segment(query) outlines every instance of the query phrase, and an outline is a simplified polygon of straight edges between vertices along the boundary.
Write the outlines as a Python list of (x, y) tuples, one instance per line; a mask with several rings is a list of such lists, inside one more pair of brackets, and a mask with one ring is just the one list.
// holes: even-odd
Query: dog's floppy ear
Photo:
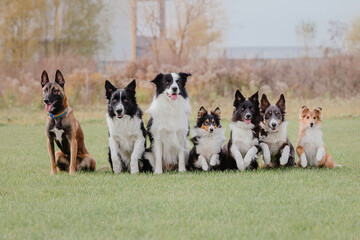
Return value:
[(279, 99), (276, 104), (281, 110), (283, 112), (285, 112), (286, 107), (285, 102), (286, 104), (284, 94), (281, 94)]
[(265, 113), (266, 109), (270, 106), (270, 103), (267, 98), (266, 94), (263, 94), (261, 100), (261, 105), (260, 109), (261, 107), (261, 112)]
[(217, 107), (214, 111), (210, 112), (217, 117), (218, 119), (222, 118), (220, 117), (221, 111), (219, 107)]
[(249, 99), (250, 100), (254, 102), (259, 103), (258, 98), (258, 90), (256, 93), (252, 95)]
[(41, 84), (43, 88), (49, 81), (48, 75), (46, 71), (45, 70), (42, 72), (41, 79)]
[(159, 73), (153, 80), (150, 81), (156, 85), (161, 82), (162, 79), (164, 75), (163, 73)]
[(61, 70), (57, 70), (55, 76), (55, 82), (59, 84), (63, 89), (64, 87), (65, 81), (63, 76), (61, 72), (59, 71)]
[(322, 108), (320, 107), (316, 107), (318, 108), (314, 108), (314, 110), (316, 114), (319, 118), (320, 119), (322, 119)]
[(183, 81), (184, 85), (184, 87), (187, 81), (187, 77), (191, 76), (192, 74), (191, 73), (187, 73), (179, 72), (178, 74)]
[(235, 99), (233, 105), (234, 107), (238, 107), (238, 106), (241, 102), (245, 100), (244, 96), (243, 96), (239, 90), (237, 90), (235, 94)]
[(134, 78), (125, 88), (126, 91), (130, 92), (130, 93), (135, 95), (136, 91), (135, 88), (136, 90), (136, 81)]
[(202, 106), (201, 106), (198, 112), (197, 119), (200, 119), (201, 118), (208, 113), (206, 109)]
[(118, 89), (117, 88), (113, 86), (110, 82), (111, 81), (106, 80), (105, 83), (106, 97), (109, 101), (113, 93), (114, 92)]

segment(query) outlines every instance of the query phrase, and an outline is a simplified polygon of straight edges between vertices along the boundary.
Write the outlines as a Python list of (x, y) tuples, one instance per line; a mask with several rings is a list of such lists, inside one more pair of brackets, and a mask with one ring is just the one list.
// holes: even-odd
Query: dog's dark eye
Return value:
[(166, 79), (166, 82), (165, 80), (166, 84), (170, 84), (171, 80), (170, 79)]
[(208, 122), (205, 122), (204, 125), (207, 126), (208, 124)]
[(58, 94), (59, 92), (59, 90), (53, 90), (53, 93)]
[(128, 99), (124, 98), (123, 101), (125, 103), (129, 102), (128, 101)]
[(44, 91), (43, 89), (44, 93), (48, 92), (48, 89), (44, 89)]
[(115, 103), (117, 102), (117, 99), (113, 99), (112, 102)]
[(243, 107), (242, 106), (241, 111), (244, 111), (246, 109)]
[(316, 117), (315, 115), (313, 119), (314, 119), (315, 121)]
[(307, 120), (308, 119), (311, 117), (307, 116)]

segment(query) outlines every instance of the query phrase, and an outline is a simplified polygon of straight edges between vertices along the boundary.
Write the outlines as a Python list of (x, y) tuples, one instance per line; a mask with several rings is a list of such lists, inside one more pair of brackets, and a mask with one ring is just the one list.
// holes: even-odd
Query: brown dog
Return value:
[(322, 167), (333, 168), (336, 166), (331, 155), (327, 151), (323, 142), (322, 137), (323, 134), (321, 130), (322, 120), (322, 108), (318, 107), (311, 110), (307, 106), (303, 106), (300, 112), (300, 119), (299, 136), (297, 142), (297, 146), (296, 151), (299, 158), (297, 162), (298, 166), (304, 168), (308, 166)]
[[(46, 125), (47, 146), (51, 164), (51, 175), (56, 174), (56, 166), (61, 171), (68, 171), (73, 176), (77, 170), (85, 170), (94, 171), (96, 166), (96, 160), (87, 152), (84, 142), (84, 136), (81, 128), (78, 122), (75, 118), (71, 107), (69, 107), (64, 88), (65, 81), (61, 73), (58, 69), (55, 76), (55, 82), (49, 82), (47, 71), (43, 71), (41, 78), (41, 82), (43, 93), (43, 99), (46, 111), (50, 114), (47, 118)], [(54, 152), (54, 140), (61, 151)]]

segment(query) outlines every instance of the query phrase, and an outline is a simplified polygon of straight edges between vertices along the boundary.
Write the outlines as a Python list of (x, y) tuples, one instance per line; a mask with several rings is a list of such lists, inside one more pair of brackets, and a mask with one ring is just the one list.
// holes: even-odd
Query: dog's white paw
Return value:
[(186, 172), (186, 168), (179, 168), (179, 170), (177, 170), (181, 173), (182, 173)]
[(163, 170), (161, 169), (155, 169), (154, 174), (162, 174), (163, 172)]
[(257, 154), (253, 154), (255, 155), (246, 155), (244, 159), (244, 165), (246, 169), (250, 164), (253, 159), (257, 158)]
[(131, 174), (135, 174), (139, 173), (139, 168), (137, 167), (133, 167), (135, 168), (131, 168)]
[(215, 166), (220, 164), (219, 157), (219, 155), (218, 154), (214, 154), (211, 158), (210, 163), (211, 166)]
[(238, 160), (237, 162), (236, 160), (237, 167), (240, 171), (244, 171), (245, 167), (244, 162), (243, 160)]
[(265, 164), (268, 165), (269, 165), (271, 160), (271, 156), (269, 148), (267, 144), (263, 143), (260, 144), (260, 145), (262, 149), (263, 155), (263, 159)]
[(304, 168), (307, 166), (307, 159), (305, 153), (303, 153), (300, 157), (301, 166)]
[(317, 150), (316, 159), (318, 162), (322, 160), (324, 158), (325, 154), (325, 148), (323, 147), (321, 147)]
[(280, 164), (283, 165), (287, 164), (289, 157), (290, 150), (289, 146), (285, 146), (283, 149), (282, 156), (281, 154), (280, 160)]
[(202, 170), (204, 171), (208, 171), (209, 170), (209, 166), (206, 164), (202, 164)]

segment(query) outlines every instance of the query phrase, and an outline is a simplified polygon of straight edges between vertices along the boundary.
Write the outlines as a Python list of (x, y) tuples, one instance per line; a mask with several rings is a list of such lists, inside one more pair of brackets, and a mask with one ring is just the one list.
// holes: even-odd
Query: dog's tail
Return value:
[(110, 167), (106, 166), (99, 169), (96, 169), (96, 172), (102, 172), (108, 170), (109, 168)]

